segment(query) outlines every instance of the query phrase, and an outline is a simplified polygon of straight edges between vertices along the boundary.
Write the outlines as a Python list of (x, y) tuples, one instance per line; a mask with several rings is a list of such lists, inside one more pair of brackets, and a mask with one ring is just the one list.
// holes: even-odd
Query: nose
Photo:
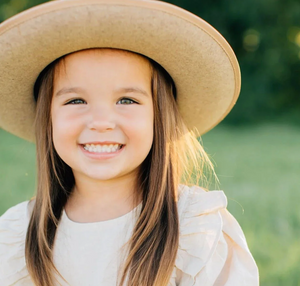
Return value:
[(97, 131), (100, 132), (105, 132), (111, 130), (113, 130), (116, 126), (116, 122), (114, 113), (110, 108), (106, 107), (94, 107), (90, 110), (88, 118), (87, 127), (91, 130)]

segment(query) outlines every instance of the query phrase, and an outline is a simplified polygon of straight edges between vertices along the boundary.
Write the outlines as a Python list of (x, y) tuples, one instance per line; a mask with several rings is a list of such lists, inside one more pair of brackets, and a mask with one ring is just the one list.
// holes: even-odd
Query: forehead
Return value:
[(112, 49), (91, 49), (81, 51), (67, 55), (55, 66), (53, 87), (53, 91), (52, 95), (58, 95), (71, 92), (69, 91), (80, 90), (85, 93), (90, 94), (96, 94), (110, 92), (116, 93), (125, 92), (138, 92), (146, 95), (147, 97), (152, 94), (152, 80), (153, 70), (151, 62), (146, 58), (140, 55), (128, 51)]
[(84, 50), (70, 54), (62, 58), (55, 67), (54, 76), (54, 93), (63, 88), (76, 86), (80, 86), (92, 90), (107, 90), (134, 87), (145, 89), (148, 94), (151, 94), (151, 86), (153, 71), (151, 62), (144, 56), (123, 50), (104, 48), (99, 49), (94, 49)]
[(99, 63), (106, 69), (109, 64), (111, 68), (114, 64), (116, 68), (121, 65), (127, 65), (128, 71), (133, 68), (142, 70), (146, 70), (152, 72), (152, 66), (149, 60), (145, 57), (139, 54), (125, 50), (108, 48), (97, 48), (93, 49), (83, 50), (64, 56), (57, 66), (57, 70), (65, 70), (69, 67), (80, 66), (84, 68), (87, 66), (91, 67), (92, 62), (95, 65)]

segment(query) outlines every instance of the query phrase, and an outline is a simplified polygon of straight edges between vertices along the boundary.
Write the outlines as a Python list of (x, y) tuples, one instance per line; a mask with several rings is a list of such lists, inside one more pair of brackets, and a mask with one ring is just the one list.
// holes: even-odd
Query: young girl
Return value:
[(241, 228), (226, 209), (227, 201), (223, 191), (207, 192), (196, 185), (204, 181), (204, 168), (211, 165), (196, 137), (212, 128), (226, 116), (236, 101), (240, 86), (240, 76), (237, 61), (230, 47), (220, 34), (200, 18), (180, 8), (163, 2), (148, 0), (61, 0), (43, 4), (13, 17), (0, 25), (0, 80), (1, 90), (0, 123), (3, 128), (23, 138), (36, 142), (38, 178), (36, 197), (11, 208), (0, 218), (0, 285), (45, 286), (62, 285), (81, 286), (86, 285), (179, 286), (258, 286), (258, 273)]

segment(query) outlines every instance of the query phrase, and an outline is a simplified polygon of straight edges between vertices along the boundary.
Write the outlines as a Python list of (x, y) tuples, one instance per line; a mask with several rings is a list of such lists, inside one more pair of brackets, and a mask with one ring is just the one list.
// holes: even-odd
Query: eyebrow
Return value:
[(125, 88), (120, 88), (116, 90), (115, 91), (115, 92), (122, 93), (138, 93), (142, 94), (146, 96), (149, 96), (147, 92), (144, 90), (137, 87), (123, 87)]
[[(136, 87), (121, 87), (123, 88), (116, 89), (115, 92), (118, 93), (139, 93), (148, 97), (149, 96), (147, 92), (144, 90), (140, 88)], [(83, 89), (79, 87), (72, 87), (68, 88), (63, 88), (58, 91), (55, 95), (55, 96), (59, 96), (63, 94), (74, 93), (84, 93), (84, 89)]]
[(55, 95), (55, 96), (59, 96), (63, 94), (74, 93), (82, 93), (83, 91), (83, 89), (79, 87), (72, 87), (68, 88), (63, 88), (58, 91)]

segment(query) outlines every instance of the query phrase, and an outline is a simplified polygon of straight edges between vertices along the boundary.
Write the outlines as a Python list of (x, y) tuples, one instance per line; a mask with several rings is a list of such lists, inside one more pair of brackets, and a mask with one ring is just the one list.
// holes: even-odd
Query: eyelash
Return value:
[[(71, 104), (75, 105), (77, 104), (81, 104), (82, 102), (86, 102), (82, 99), (78, 98), (74, 99), (73, 99), (67, 102), (65, 105)], [(121, 99), (117, 102), (121, 101), (126, 100), (133, 102), (129, 104), (137, 103), (137, 102), (129, 98), (125, 98), (125, 97)]]
[[(129, 98), (123, 98), (121, 99), (117, 102), (124, 100), (130, 101), (133, 102), (129, 104), (137, 103), (137, 102)], [(126, 105), (127, 105), (127, 104), (126, 103)]]
[(74, 99), (70, 100), (70, 101), (66, 103), (66, 105), (71, 104), (75, 104), (73, 105), (77, 104), (81, 104), (77, 102), (79, 101), (84, 102), (84, 100), (80, 99)]

